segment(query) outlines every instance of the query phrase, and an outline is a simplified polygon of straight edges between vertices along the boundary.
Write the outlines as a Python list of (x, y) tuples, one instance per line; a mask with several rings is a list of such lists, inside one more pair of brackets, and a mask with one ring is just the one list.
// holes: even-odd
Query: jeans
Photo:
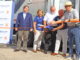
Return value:
[(45, 35), (45, 43), (44, 50), (48, 50), (50, 44), (51, 42), (51, 46), (50, 47), (52, 52), (54, 52), (55, 47), (56, 35), (57, 31), (50, 31), (50, 30), (46, 32)]
[(76, 49), (76, 57), (79, 57), (80, 47), (80, 38), (79, 40), (80, 36), (80, 27), (74, 27), (70, 28), (69, 26), (68, 32), (69, 42), (69, 48), (70, 46), (69, 51), (69, 55), (71, 55), (72, 57), (73, 53), (73, 36), (74, 38), (76, 47), (75, 51)]

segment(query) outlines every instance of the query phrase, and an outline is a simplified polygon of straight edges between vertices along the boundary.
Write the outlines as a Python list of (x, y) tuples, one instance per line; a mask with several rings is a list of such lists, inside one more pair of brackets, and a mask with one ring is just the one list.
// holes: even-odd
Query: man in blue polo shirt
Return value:
[[(55, 49), (54, 53), (51, 54), (54, 55), (58, 55), (58, 53), (60, 45), (61, 39), (63, 43), (63, 50), (62, 48), (63, 55), (61, 56), (65, 57), (66, 56), (67, 48), (67, 42), (68, 38), (67, 31), (68, 31), (67, 27), (67, 23), (62, 23), (57, 25), (59, 26), (58, 27), (53, 29), (52, 31), (56, 31), (57, 30), (56, 38)], [(59, 13), (60, 16), (55, 17), (55, 19), (53, 20), (58, 21), (61, 17), (62, 19), (63, 14), (64, 16), (64, 11), (65, 10), (61, 9), (60, 8)]]

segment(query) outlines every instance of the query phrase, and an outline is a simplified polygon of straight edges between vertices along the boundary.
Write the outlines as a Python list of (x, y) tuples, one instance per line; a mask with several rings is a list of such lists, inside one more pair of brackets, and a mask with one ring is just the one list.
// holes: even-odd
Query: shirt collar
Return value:
[(22, 12), (24, 13), (22, 14), (28, 14), (26, 13)]
[(73, 11), (73, 8), (72, 8), (70, 12)]
[[(39, 16), (36, 17), (41, 18)], [(43, 17), (42, 15), (41, 19)]]
[(56, 12), (53, 13), (53, 14), (49, 11), (50, 14), (54, 15)]

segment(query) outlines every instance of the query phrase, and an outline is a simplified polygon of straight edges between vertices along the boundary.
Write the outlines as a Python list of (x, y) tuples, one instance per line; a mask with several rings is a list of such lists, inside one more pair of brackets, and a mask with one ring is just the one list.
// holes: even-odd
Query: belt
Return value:
[(24, 30), (19, 30), (22, 31), (28, 31), (26, 30), (22, 29)]
[(60, 29), (58, 30), (63, 30), (68, 29), (66, 28), (64, 29)]
[(75, 27), (74, 24), (73, 26), (69, 26), (70, 28)]
[(54, 28), (59, 27), (57, 26), (50, 26)]
[(72, 26), (68, 26), (71, 27), (79, 27), (80, 25), (80, 23), (76, 23), (76, 24)]

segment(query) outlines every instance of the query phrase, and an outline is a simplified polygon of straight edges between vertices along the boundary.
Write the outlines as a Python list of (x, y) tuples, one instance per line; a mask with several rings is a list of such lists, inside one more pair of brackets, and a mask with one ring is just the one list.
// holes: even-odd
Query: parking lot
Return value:
[(17, 52), (12, 51), (15, 49), (11, 48), (0, 48), (0, 60), (67, 60), (61, 56), (61, 52), (60, 54), (56, 56), (52, 56), (49, 54), (52, 54), (48, 52), (48, 54), (45, 54), (42, 52), (33, 53), (32, 50), (32, 48), (28, 48), (28, 52), (27, 53), (21, 52), (23, 51)]
[[(62, 58), (62, 54), (63, 53), (59, 52), (59, 55), (55, 56), (52, 56), (50, 51), (48, 51), (48, 54), (44, 54), (42, 49), (42, 52), (39, 52), (35, 53), (32, 51), (32, 47), (28, 47), (28, 52), (26, 53), (22, 52), (24, 51), (14, 52), (15, 47), (16, 49), (16, 44), (12, 43), (14, 44), (8, 45), (0, 45), (0, 60), (66, 60), (63, 56)], [(16, 36), (15, 34), (13, 37), (13, 42), (15, 42)], [(22, 48), (21, 47), (21, 49), (22, 49)], [(68, 56), (68, 53), (67, 54)]]

